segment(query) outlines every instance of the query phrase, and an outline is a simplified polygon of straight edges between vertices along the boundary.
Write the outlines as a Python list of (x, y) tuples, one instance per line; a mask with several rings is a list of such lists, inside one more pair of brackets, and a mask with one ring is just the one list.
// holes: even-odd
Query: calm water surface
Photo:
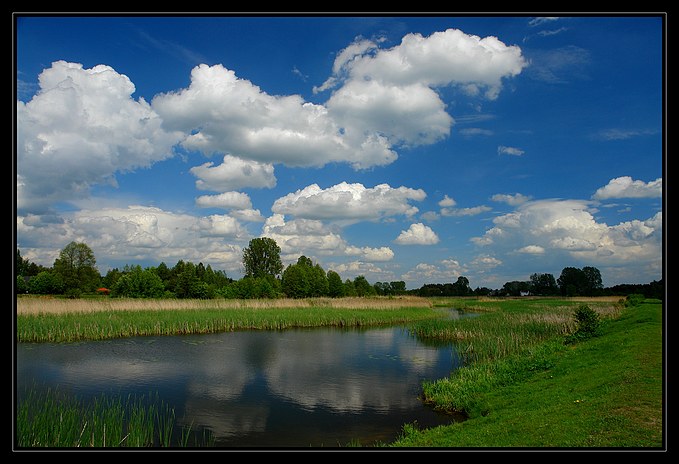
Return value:
[(21, 401), (24, 388), (55, 388), (84, 399), (99, 397), (104, 393), (126, 397), (155, 396), (175, 410), (177, 430), (190, 425), (193, 431), (208, 430), (214, 437), (214, 447), (335, 447), (357, 442), (364, 446), (391, 441), (398, 437), (404, 424), (416, 422), (423, 427), (452, 423), (456, 418), (435, 412), (418, 399), (423, 381), (447, 377), (460, 363), (452, 345), (433, 346), (420, 343), (403, 328), (343, 329), (323, 328), (276, 331), (248, 331), (201, 335), (126, 338), (117, 340), (62, 344), (18, 343), (16, 354), (16, 400)]

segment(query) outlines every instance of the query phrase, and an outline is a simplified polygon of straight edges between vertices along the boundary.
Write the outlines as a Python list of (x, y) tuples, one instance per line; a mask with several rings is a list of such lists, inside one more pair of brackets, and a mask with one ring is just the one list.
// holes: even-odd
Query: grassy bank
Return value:
[[(575, 330), (565, 318), (553, 332), (531, 342), (525, 337), (508, 349), (510, 333), (517, 333), (521, 317), (538, 332), (540, 312), (546, 318), (573, 311), (573, 307), (562, 302), (504, 303), (476, 301), (466, 304), (488, 311), (488, 316), (451, 322), (446, 332), (440, 330), (429, 335), (459, 340), (461, 349), (475, 352), (475, 361), (456, 371), (448, 378), (426, 383), (423, 388), (425, 400), (440, 410), (463, 410), (469, 415), (466, 421), (425, 430), (419, 430), (416, 424), (405, 425), (400, 439), (389, 446), (396, 447), (433, 447), (465, 449), (487, 448), (628, 449), (664, 449), (663, 421), (663, 335), (662, 304), (643, 304), (625, 308), (589, 302), (602, 316), (598, 336), (566, 344), (567, 335)], [(507, 331), (491, 328), (501, 325), (500, 318), (512, 329)]]

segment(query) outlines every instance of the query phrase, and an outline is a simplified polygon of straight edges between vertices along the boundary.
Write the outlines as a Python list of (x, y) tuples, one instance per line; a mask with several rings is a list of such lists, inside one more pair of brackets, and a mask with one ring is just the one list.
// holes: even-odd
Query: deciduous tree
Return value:
[(101, 276), (96, 267), (96, 260), (93, 252), (89, 246), (84, 243), (78, 242), (71, 242), (61, 251), (59, 257), (55, 261), (53, 267), (54, 272), (61, 276), (65, 287), (65, 291), (71, 291), (92, 292), (99, 287)]
[(283, 270), (283, 265), (280, 256), (280, 248), (274, 239), (266, 237), (251, 239), (248, 247), (244, 249), (242, 262), (244, 266), (244, 272), (245, 276), (254, 277), (263, 277), (268, 276), (279, 277)]
[(330, 270), (327, 272), (328, 288), (328, 295), (331, 297), (336, 298), (345, 296), (345, 291), (344, 284), (339, 274), (336, 271)]

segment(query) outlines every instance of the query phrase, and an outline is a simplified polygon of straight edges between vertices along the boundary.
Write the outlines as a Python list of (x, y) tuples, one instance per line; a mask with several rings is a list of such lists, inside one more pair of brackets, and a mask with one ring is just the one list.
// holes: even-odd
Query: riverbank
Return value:
[[(428, 401), (435, 407), (445, 408), (456, 391), (474, 396), (465, 400), (473, 406), (466, 421), (421, 431), (413, 424), (406, 425), (401, 438), (388, 446), (410, 448), (483, 449), (488, 448), (580, 450), (592, 449), (666, 451), (664, 403), (665, 386), (662, 303), (649, 303), (625, 308), (617, 316), (603, 320), (599, 336), (566, 345), (563, 337), (552, 338), (526, 352), (460, 369), (450, 379), (442, 379), (424, 387), (430, 394)], [(473, 377), (475, 381), (473, 391), (463, 384)]]

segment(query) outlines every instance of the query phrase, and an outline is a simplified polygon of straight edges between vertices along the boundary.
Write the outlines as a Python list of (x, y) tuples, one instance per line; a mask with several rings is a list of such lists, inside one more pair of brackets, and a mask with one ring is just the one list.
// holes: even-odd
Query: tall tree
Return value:
[(583, 295), (583, 292), (587, 285), (587, 277), (582, 270), (574, 267), (563, 267), (560, 277), (557, 280), (560, 290), (562, 296), (574, 296)]
[(283, 271), (281, 281), (282, 290), (288, 298), (305, 298), (311, 295), (311, 284), (309, 278), (307, 266), (298, 263), (296, 264), (291, 264)]
[(327, 272), (328, 288), (328, 295), (331, 297), (343, 297), (345, 294), (344, 284), (339, 274), (336, 271), (330, 270)]
[(298, 258), (297, 263), (290, 265), (282, 272), (281, 283), (284, 293), (290, 297), (295, 298), (316, 297), (328, 295), (328, 279), (325, 272), (319, 264), (314, 264), (312, 260), (303, 255)]
[(266, 237), (250, 239), (249, 246), (243, 250), (243, 263), (245, 276), (254, 277), (261, 277), (270, 276), (277, 277), (283, 272), (283, 265), (280, 256), (281, 249), (275, 241), (276, 240)]
[(311, 289), (311, 297), (327, 296), (329, 289), (329, 285), (326, 273), (324, 269), (317, 262), (313, 267), (309, 268), (310, 283)]
[(397, 295), (404, 294), (408, 291), (406, 289), (406, 285), (405, 281), (394, 281), (390, 282), (391, 291), (395, 294)]
[(457, 280), (453, 285), (454, 289), (454, 294), (457, 296), (465, 296), (471, 294), (472, 290), (470, 286), (468, 278), (463, 276), (459, 276)]
[(599, 294), (603, 288), (602, 278), (599, 270), (596, 267), (586, 266), (581, 269), (585, 277), (585, 286), (583, 294), (589, 296), (595, 296)]
[(530, 276), (530, 292), (534, 295), (541, 295), (545, 296), (552, 295), (556, 295), (558, 292), (558, 287), (555, 279), (552, 274), (544, 273), (535, 273)]
[(54, 272), (60, 275), (64, 283), (66, 292), (74, 290), (85, 292), (92, 292), (98, 287), (101, 277), (99, 272), (96, 267), (96, 260), (93, 252), (89, 246), (84, 243), (78, 242), (71, 242), (61, 251), (59, 257), (55, 261), (53, 267)]
[(370, 285), (365, 276), (360, 275), (355, 278), (353, 282), (355, 291), (357, 296), (361, 297), (366, 296), (371, 296), (376, 294), (374, 287)]

